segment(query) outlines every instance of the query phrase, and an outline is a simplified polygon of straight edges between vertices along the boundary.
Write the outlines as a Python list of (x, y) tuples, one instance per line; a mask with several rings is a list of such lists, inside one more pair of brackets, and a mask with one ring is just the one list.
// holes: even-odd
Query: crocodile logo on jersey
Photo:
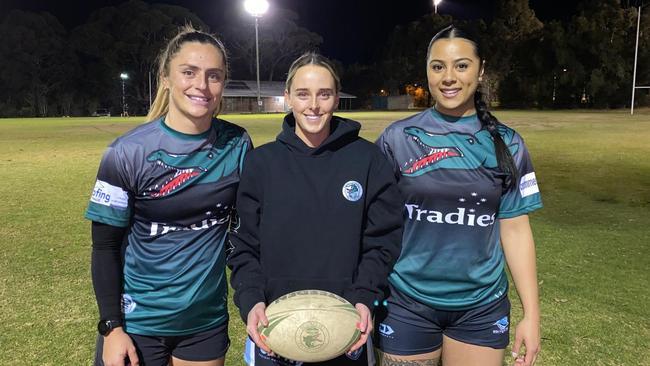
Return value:
[(146, 195), (155, 198), (167, 196), (183, 187), (188, 185), (193, 182), (198, 181), (205, 183), (215, 182), (221, 178), (229, 175), (238, 168), (239, 162), (238, 157), (228, 153), (231, 147), (237, 143), (239, 139), (231, 139), (223, 149), (212, 148), (196, 151), (189, 154), (175, 154), (161, 149), (153, 152), (147, 156), (147, 161), (156, 164), (173, 173), (161, 184), (157, 184), (147, 190)]
[[(455, 132), (443, 134), (435, 134), (418, 127), (413, 126), (403, 129), (404, 133), (417, 143), (423, 154), (416, 161), (405, 163), (402, 169), (402, 175), (412, 177), (419, 176), (438, 169), (476, 169), (482, 166), (486, 168), (497, 168), (497, 161), (494, 152), (494, 143), (488, 131), (484, 129), (478, 131), (474, 134)], [(500, 126), (499, 130), (507, 144), (512, 141), (513, 135), (512, 130)], [(519, 143), (508, 144), (510, 150), (513, 155), (518, 151)]]

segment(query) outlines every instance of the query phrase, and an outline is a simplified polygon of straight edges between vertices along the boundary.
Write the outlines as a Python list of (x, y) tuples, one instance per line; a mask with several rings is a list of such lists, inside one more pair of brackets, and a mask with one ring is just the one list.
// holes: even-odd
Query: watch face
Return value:
[(112, 329), (116, 327), (121, 325), (121, 322), (114, 320), (100, 320), (98, 324), (98, 332), (102, 335), (108, 335)]

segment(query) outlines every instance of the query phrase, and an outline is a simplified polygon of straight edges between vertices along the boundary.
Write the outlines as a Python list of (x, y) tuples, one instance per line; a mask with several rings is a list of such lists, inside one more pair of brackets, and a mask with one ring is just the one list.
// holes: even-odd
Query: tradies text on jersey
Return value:
[(207, 229), (213, 226), (225, 224), (229, 221), (229, 217), (225, 217), (219, 219), (215, 218), (205, 219), (197, 224), (193, 224), (188, 227), (176, 226), (169, 225), (162, 223), (152, 222), (151, 225), (150, 236), (163, 235), (169, 232), (182, 231), (188, 231), (192, 230), (195, 231)]
[(445, 212), (433, 210), (423, 209), (417, 204), (407, 204), (405, 206), (410, 220), (421, 221), (426, 221), (439, 224), (450, 224), (487, 227), (494, 224), (496, 214), (488, 215), (490, 214), (477, 215), (473, 209), (468, 209), (461, 207), (456, 208), (454, 211), (449, 212)]

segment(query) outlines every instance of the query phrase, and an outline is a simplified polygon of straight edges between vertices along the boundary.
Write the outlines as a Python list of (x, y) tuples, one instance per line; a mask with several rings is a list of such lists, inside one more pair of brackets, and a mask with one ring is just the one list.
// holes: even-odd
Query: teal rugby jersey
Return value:
[(129, 228), (124, 256), (124, 279), (122, 301), (127, 331), (134, 334), (168, 336), (196, 333), (215, 327), (227, 320), (227, 284), (225, 270), (225, 244), (231, 209), (234, 204), (244, 155), (251, 147), (250, 139), (245, 130), (226, 121), (214, 119), (210, 130), (200, 135), (186, 135), (171, 129), (160, 119), (142, 125), (126, 133), (111, 144), (102, 158), (95, 185), (85, 217), (94, 221), (116, 226)]
[(506, 192), (503, 188), (504, 175), (498, 172), (493, 140), (488, 131), (483, 129), (476, 115), (459, 118), (444, 116), (432, 108), (394, 123), (383, 132), (377, 143), (393, 164), (405, 202), (405, 220), (402, 251), (389, 279), (392, 285), (411, 297), (434, 308), (449, 310), (461, 310), (483, 305), (499, 298), (507, 293), (508, 283), (504, 267), (505, 261), (500, 242), (499, 219), (516, 217), (542, 207), (541, 200), (532, 164), (522, 138), (514, 130), (499, 125), (499, 132), (512, 153), (520, 175), (519, 184)]

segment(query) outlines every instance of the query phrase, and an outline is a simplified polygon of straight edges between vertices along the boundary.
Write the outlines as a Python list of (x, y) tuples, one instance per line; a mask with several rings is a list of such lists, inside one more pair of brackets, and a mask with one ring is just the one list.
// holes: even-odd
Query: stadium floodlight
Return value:
[(259, 35), (258, 37), (259, 20), (269, 8), (269, 3), (265, 0), (247, 0), (244, 2), (244, 6), (247, 12), (253, 16), (255, 20), (255, 33), (256, 55), (256, 67), (257, 89), (257, 97), (258, 111), (261, 112), (262, 110), (262, 106), (260, 86), (260, 78), (259, 73), (260, 69), (259, 62)]
[(120, 78), (122, 82), (122, 115), (123, 117), (127, 116), (127, 112), (125, 100), (125, 81), (129, 79), (129, 75), (127, 73), (123, 72), (120, 74)]
[(637, 64), (638, 56), (639, 39), (640, 27), (641, 13), (641, 9), (648, 4), (643, 5), (641, 1), (638, 7), (637, 29), (636, 36), (635, 55), (634, 59), (633, 80), (631, 102), (631, 116), (634, 112), (634, 107), (635, 93), (636, 89), (650, 89), (650, 86), (637, 86), (636, 83)]
[(434, 11), (436, 15), (438, 13), (437, 8), (438, 10), (438, 5), (443, 1), (441, 0), (433, 0), (434, 6)]

